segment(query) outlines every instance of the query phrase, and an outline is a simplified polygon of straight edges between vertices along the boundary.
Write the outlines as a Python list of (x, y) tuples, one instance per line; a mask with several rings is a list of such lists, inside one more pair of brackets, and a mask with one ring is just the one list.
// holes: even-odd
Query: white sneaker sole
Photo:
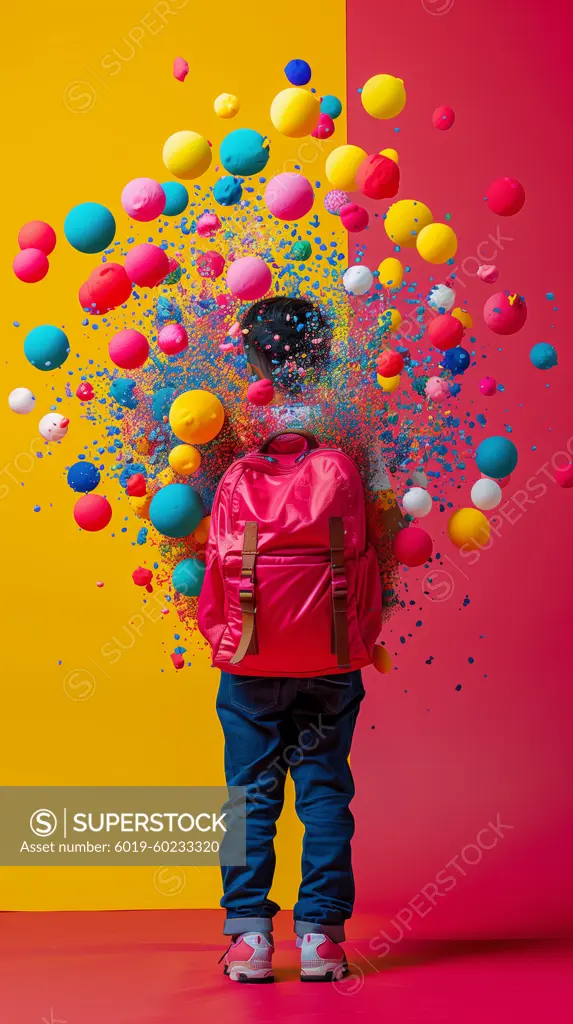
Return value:
[(246, 963), (238, 963), (240, 964), (225, 965), (224, 973), (232, 981), (242, 983), (268, 983), (274, 981), (274, 976), (272, 968), (262, 968), (256, 969), (251, 967)]
[(325, 981), (333, 982), (342, 980), (348, 973), (348, 966), (346, 962), (331, 962), (325, 961), (324, 964), (318, 967), (305, 967), (301, 964), (301, 971), (300, 980), (304, 982)]

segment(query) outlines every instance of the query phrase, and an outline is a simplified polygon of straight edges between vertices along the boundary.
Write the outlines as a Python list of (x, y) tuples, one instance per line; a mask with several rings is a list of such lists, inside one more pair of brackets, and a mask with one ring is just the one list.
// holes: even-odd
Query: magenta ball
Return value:
[(324, 202), (325, 209), (331, 214), (338, 216), (341, 208), (349, 203), (349, 197), (347, 193), (341, 190), (335, 189), (330, 191), (325, 195)]
[(272, 282), (271, 270), (262, 258), (249, 256), (240, 258), (231, 264), (227, 273), (226, 282), (229, 289), (237, 298), (247, 301), (255, 301), (262, 298), (270, 289)]
[(126, 256), (124, 265), (130, 281), (141, 287), (153, 287), (160, 283), (169, 273), (169, 259), (166, 252), (159, 247), (150, 243), (143, 243), (133, 247)]
[(154, 220), (162, 214), (166, 203), (166, 195), (160, 184), (152, 179), (143, 177), (134, 179), (126, 185), (122, 192), (121, 203), (126, 213), (134, 220), (141, 222), (148, 222)]
[(366, 209), (354, 203), (348, 203), (340, 209), (340, 218), (344, 228), (349, 232), (355, 233), (363, 231), (368, 226), (369, 220), (369, 215)]
[(42, 250), (33, 248), (28, 248), (20, 251), (15, 258), (13, 262), (13, 270), (17, 278), (24, 283), (37, 283), (45, 277), (49, 269), (49, 262), (46, 255)]
[(525, 190), (517, 179), (509, 177), (504, 177), (494, 180), (489, 186), (486, 198), (489, 209), (500, 216), (513, 216), (521, 210), (525, 202)]
[(306, 215), (312, 207), (314, 200), (314, 194), (311, 184), (302, 174), (286, 172), (277, 175), (268, 182), (265, 191), (265, 202), (270, 212), (280, 220), (296, 220)]
[(73, 513), (75, 521), (80, 528), (86, 531), (92, 532), (96, 532), (105, 528), (109, 523), (112, 517), (112, 508), (109, 502), (105, 497), (91, 493), (86, 494), (79, 498), (74, 507)]
[(480, 380), (479, 387), (482, 394), (486, 396), (493, 396), (496, 392), (497, 388), (497, 384), (495, 380), (490, 376), (486, 376)]
[(264, 406), (269, 404), (272, 400), (274, 396), (274, 387), (270, 380), (264, 378), (249, 384), (247, 391), (247, 400), (252, 404), (259, 406)]
[(149, 346), (147, 339), (141, 332), (133, 329), (127, 329), (117, 333), (109, 343), (109, 356), (113, 363), (121, 369), (135, 369), (141, 367), (148, 358)]
[(213, 279), (220, 277), (223, 272), (225, 265), (225, 259), (218, 251), (208, 251), (200, 255), (197, 262), (197, 267), (199, 275), (204, 278)]
[(161, 351), (168, 355), (175, 355), (180, 353), (187, 349), (188, 345), (188, 336), (184, 327), (181, 324), (173, 323), (163, 326), (158, 334), (157, 343)]
[(446, 351), (460, 344), (463, 336), (464, 328), (460, 320), (448, 313), (437, 315), (429, 324), (427, 333), (429, 341), (441, 351)]
[(398, 562), (409, 567), (416, 567), (422, 565), (430, 558), (433, 548), (432, 540), (428, 533), (420, 527), (410, 526), (400, 530), (395, 537), (393, 545), (394, 554)]
[(86, 287), (91, 298), (97, 308), (103, 311), (113, 310), (127, 301), (131, 294), (132, 288), (129, 278), (123, 266), (115, 263), (104, 263), (95, 268), (89, 276)]
[(48, 223), (38, 220), (28, 222), (22, 226), (18, 235), (18, 242), (20, 249), (25, 249), (29, 248), (41, 250), (48, 257), (56, 246), (56, 235), (54, 230)]
[(455, 113), (451, 107), (443, 105), (437, 107), (434, 112), (432, 118), (432, 122), (434, 127), (440, 130), (447, 130), (451, 128), (455, 120)]
[(527, 309), (524, 299), (515, 293), (499, 292), (489, 297), (484, 306), (484, 320), (486, 324), (494, 333), (502, 335), (511, 335), (519, 331), (525, 324), (527, 317)]
[(319, 120), (317, 125), (311, 134), (314, 137), (322, 140), (330, 138), (334, 134), (335, 128), (334, 120), (328, 114), (320, 113)]

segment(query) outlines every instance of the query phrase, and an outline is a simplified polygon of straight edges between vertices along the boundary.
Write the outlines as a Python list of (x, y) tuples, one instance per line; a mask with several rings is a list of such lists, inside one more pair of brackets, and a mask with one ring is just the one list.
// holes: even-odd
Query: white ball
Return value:
[(368, 267), (361, 265), (353, 265), (347, 269), (343, 276), (343, 283), (346, 291), (353, 295), (362, 295), (368, 292), (373, 284), (373, 275)]
[(427, 489), (428, 483), (428, 479), (424, 470), (416, 470), (410, 475), (414, 485)]
[(30, 389), (24, 387), (20, 387), (13, 390), (8, 397), (8, 403), (11, 410), (16, 413), (21, 414), (27, 414), (34, 410), (36, 399)]
[(500, 503), (502, 499), (502, 490), (497, 481), (487, 478), (481, 478), (474, 483), (471, 492), (471, 499), (474, 505), (479, 509), (485, 511), (495, 509)]
[(404, 496), (402, 503), (405, 511), (409, 514), (418, 518), (423, 517), (429, 514), (432, 508), (432, 500), (429, 494), (424, 488), (415, 486), (409, 489)]
[(39, 430), (42, 437), (48, 441), (58, 441), (64, 438), (67, 434), (69, 423), (69, 419), (57, 413), (50, 413), (41, 418), (39, 425)]
[(445, 284), (437, 284), (432, 287), (427, 298), (427, 304), (432, 308), (441, 312), (448, 312), (453, 308), (456, 298), (454, 290)]

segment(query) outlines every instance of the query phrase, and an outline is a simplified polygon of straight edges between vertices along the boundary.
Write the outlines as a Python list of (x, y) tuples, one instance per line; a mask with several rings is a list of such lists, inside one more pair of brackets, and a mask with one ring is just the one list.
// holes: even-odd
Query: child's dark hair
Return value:
[(328, 321), (318, 306), (304, 298), (276, 297), (255, 302), (240, 320), (244, 348), (251, 366), (257, 367), (263, 376), (272, 381), (282, 390), (292, 393), (299, 392), (305, 381), (306, 371), (312, 369), (320, 371), (326, 366), (330, 353), (331, 329)]

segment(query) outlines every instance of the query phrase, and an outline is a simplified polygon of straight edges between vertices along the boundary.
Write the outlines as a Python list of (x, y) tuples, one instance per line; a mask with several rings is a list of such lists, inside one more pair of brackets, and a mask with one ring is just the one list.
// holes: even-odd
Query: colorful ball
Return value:
[(390, 378), (400, 374), (404, 366), (404, 360), (401, 354), (388, 349), (381, 353), (377, 359), (376, 368), (379, 375), (383, 377)]
[(165, 196), (165, 205), (163, 211), (163, 216), (175, 216), (183, 213), (187, 206), (189, 201), (189, 196), (187, 188), (179, 182), (174, 182), (170, 181), (160, 184)]
[(270, 117), (274, 127), (283, 135), (293, 138), (299, 138), (309, 135), (317, 126), (320, 114), (320, 103), (314, 94), (305, 89), (295, 87), (283, 90), (273, 99), (270, 110)]
[(112, 508), (108, 500), (104, 496), (93, 494), (86, 494), (79, 498), (74, 507), (73, 513), (75, 521), (80, 528), (89, 532), (96, 532), (105, 528), (109, 523), (112, 517)]
[(333, 150), (327, 157), (325, 168), (327, 178), (333, 187), (339, 190), (356, 191), (358, 187), (356, 177), (359, 168), (367, 156), (366, 152), (360, 147), (352, 145), (341, 145)]
[(271, 178), (266, 187), (264, 196), (267, 207), (272, 214), (279, 219), (288, 221), (297, 220), (306, 215), (312, 208), (314, 201), (314, 194), (311, 184), (301, 173), (284, 172)]
[(398, 192), (400, 181), (400, 172), (398, 166), (394, 161), (379, 153), (368, 155), (360, 165), (356, 174), (356, 180), (359, 190), (366, 196), (375, 200), (380, 200), (384, 198), (393, 198)]
[(394, 538), (393, 546), (394, 556), (398, 562), (409, 567), (417, 567), (423, 565), (432, 556), (433, 546), (431, 538), (427, 532), (420, 527), (409, 526), (400, 530)]
[(356, 233), (363, 231), (368, 227), (369, 219), (369, 215), (367, 210), (354, 203), (348, 203), (340, 209), (340, 218), (344, 228), (349, 232)]
[(200, 594), (206, 569), (205, 563), (195, 558), (188, 558), (180, 561), (175, 567), (172, 574), (172, 584), (174, 589), (182, 595), (190, 597), (196, 597)]
[(78, 299), (83, 310), (91, 315), (100, 315), (104, 312), (97, 305), (90, 292), (87, 282), (84, 282), (81, 286), (78, 293)]
[(497, 384), (495, 380), (490, 376), (486, 376), (480, 380), (479, 387), (482, 394), (489, 397), (495, 395), (497, 388)]
[(158, 334), (157, 343), (161, 351), (168, 355), (176, 355), (186, 350), (188, 346), (188, 337), (187, 332), (181, 324), (177, 323), (171, 323), (162, 327)]
[(219, 252), (212, 250), (201, 254), (197, 261), (197, 266), (198, 272), (201, 277), (213, 280), (221, 276), (225, 266), (225, 259)]
[(202, 545), (206, 544), (210, 530), (211, 516), (209, 515), (203, 518), (193, 533), (193, 536), (197, 543)]
[(158, 182), (149, 178), (142, 177), (131, 180), (124, 188), (121, 197), (121, 201), (123, 208), (130, 218), (139, 222), (149, 222), (160, 216), (163, 212), (166, 200), (165, 193)]
[(194, 474), (199, 470), (201, 463), (201, 456), (199, 451), (194, 447), (188, 444), (181, 444), (176, 446), (169, 452), (168, 461), (172, 470), (180, 475), (189, 476)]
[(405, 494), (402, 503), (404, 509), (408, 514), (418, 518), (424, 517), (430, 513), (432, 509), (432, 500), (427, 490), (422, 487), (416, 486), (410, 488)]
[(151, 405), (153, 418), (158, 422), (167, 422), (170, 407), (174, 399), (176, 389), (172, 387), (164, 387), (157, 390), (153, 395)]
[(447, 529), (448, 537), (457, 548), (461, 548), (467, 545), (471, 549), (482, 547), (488, 543), (490, 536), (490, 523), (486, 516), (476, 508), (463, 508), (456, 511), (450, 518)]
[(504, 177), (494, 180), (489, 186), (486, 198), (489, 209), (500, 216), (513, 216), (521, 210), (525, 202), (525, 190), (517, 179), (509, 177)]
[(402, 315), (398, 309), (394, 307), (387, 307), (379, 317), (379, 323), (384, 332), (396, 332), (402, 324), (403, 319)]
[(47, 274), (49, 269), (49, 262), (47, 257), (42, 250), (34, 248), (25, 248), (20, 251), (13, 260), (13, 271), (16, 277), (24, 283), (36, 283), (43, 279)]
[(162, 281), (170, 271), (168, 254), (160, 247), (150, 243), (143, 243), (132, 247), (125, 258), (124, 266), (130, 281), (141, 287), (154, 287)]
[(436, 284), (431, 289), (427, 298), (427, 304), (432, 308), (436, 310), (440, 313), (445, 313), (451, 311), (455, 301), (455, 291), (446, 284)]
[(533, 346), (529, 354), (531, 363), (537, 368), (543, 370), (549, 369), (557, 365), (558, 359), (556, 349), (550, 343), (540, 342)]
[(433, 221), (432, 213), (423, 203), (413, 200), (400, 200), (392, 205), (387, 212), (384, 222), (386, 234), (396, 244), (402, 247), (415, 248), (418, 233)]
[(464, 333), (464, 328), (460, 321), (449, 313), (444, 313), (439, 315), (432, 320), (428, 326), (427, 334), (429, 342), (441, 351), (445, 351), (453, 348), (460, 344)]
[(162, 535), (172, 538), (180, 538), (188, 536), (198, 525), (204, 515), (204, 509), (201, 499), (196, 491), (188, 484), (178, 483), (172, 483), (162, 487), (152, 498), (149, 510), (151, 522)]
[(388, 119), (397, 116), (404, 108), (406, 101), (406, 95), (403, 80), (387, 74), (379, 74), (370, 78), (362, 88), (361, 99), (364, 109), (372, 116), (378, 119)]
[(256, 131), (246, 128), (242, 128), (229, 133), (223, 140), (220, 146), (220, 156), (222, 165), (230, 174), (247, 177), (261, 172), (267, 164), (270, 154), (270, 147), (269, 140)]
[(147, 360), (149, 353), (149, 345), (146, 337), (139, 331), (132, 329), (127, 329), (119, 332), (110, 340), (108, 348), (110, 358), (115, 365), (123, 369), (135, 369), (141, 367)]
[(272, 274), (270, 269), (261, 257), (247, 256), (235, 260), (229, 267), (226, 278), (227, 287), (239, 299), (247, 301), (255, 301), (262, 298), (269, 290), (272, 284)]
[(229, 119), (236, 116), (240, 108), (240, 101), (234, 94), (222, 93), (214, 100), (214, 110), (216, 115), (224, 119)]
[(450, 397), (450, 389), (447, 381), (437, 376), (431, 376), (427, 381), (425, 387), (425, 393), (428, 398), (435, 402), (440, 403), (446, 400)]
[(419, 233), (416, 240), (416, 247), (419, 254), (426, 261), (433, 264), (442, 264), (453, 258), (458, 248), (458, 241), (455, 233), (449, 225), (441, 223), (433, 223), (425, 226)]
[(285, 67), (284, 72), (288, 81), (295, 86), (304, 86), (310, 81), (312, 72), (310, 66), (305, 60), (299, 59), (291, 59)]
[(473, 484), (471, 491), (471, 499), (474, 505), (479, 509), (483, 511), (487, 511), (492, 510), (499, 505), (503, 497), (501, 488), (498, 482), (492, 479), (486, 477), (482, 477)]
[(499, 274), (498, 268), (494, 265), (480, 265), (477, 271), (477, 275), (484, 283), (491, 284), (495, 283), (498, 280)]
[(451, 107), (442, 105), (437, 107), (434, 111), (432, 118), (432, 123), (434, 127), (442, 131), (449, 130), (455, 122), (455, 113)]
[(33, 411), (36, 403), (35, 397), (30, 389), (23, 387), (18, 387), (9, 394), (8, 401), (9, 406), (12, 411), (21, 415), (26, 415)]
[(77, 492), (84, 493), (88, 493), (94, 490), (98, 485), (100, 481), (100, 473), (95, 464), (87, 461), (79, 461), (70, 467), (67, 474), (67, 482), (71, 489)]
[(170, 409), (169, 420), (171, 428), (176, 436), (185, 443), (194, 444), (206, 444), (215, 438), (223, 426), (225, 416), (223, 407), (217, 396), (207, 391), (196, 389), (187, 392), (175, 399)]
[(392, 257), (388, 257), (380, 263), (378, 270), (379, 280), (383, 287), (390, 290), (399, 288), (402, 283), (404, 273), (404, 269), (401, 263), (397, 258)]
[(320, 113), (318, 122), (311, 134), (312, 137), (324, 140), (332, 137), (335, 131), (335, 126), (334, 121), (328, 114)]
[(515, 445), (509, 439), (502, 436), (491, 436), (480, 443), (476, 452), (476, 463), (481, 473), (498, 480), (512, 473), (518, 461), (518, 453)]
[(231, 176), (227, 176), (218, 180), (213, 189), (213, 194), (214, 198), (219, 205), (226, 206), (230, 206), (235, 205), (241, 201), (242, 195), (242, 186), (239, 180)]
[(459, 345), (448, 350), (442, 360), (443, 366), (454, 376), (461, 375), (468, 369), (471, 360), (470, 353)]
[(199, 237), (205, 238), (212, 237), (222, 226), (218, 216), (214, 213), (205, 212), (198, 217), (196, 224), (196, 230)]
[(131, 282), (123, 266), (115, 263), (104, 263), (95, 268), (91, 273), (85, 286), (91, 301), (90, 306), (94, 304), (97, 309), (102, 312), (112, 310), (120, 306), (128, 300), (132, 291)]
[(29, 362), (39, 370), (48, 371), (58, 368), (66, 361), (70, 350), (68, 338), (62, 330), (51, 325), (41, 325), (31, 330), (26, 337), (24, 344), (24, 353)]
[(343, 285), (347, 292), (353, 295), (362, 295), (367, 293), (372, 287), (374, 280), (373, 275), (369, 268), (360, 264), (350, 266), (343, 275)]
[(460, 320), (464, 329), (471, 329), (473, 326), (473, 321), (472, 317), (467, 310), (465, 310), (460, 307), (453, 308), (452, 315)]
[(502, 335), (511, 335), (519, 331), (525, 324), (527, 317), (527, 309), (524, 299), (516, 293), (511, 293), (507, 291), (501, 291), (489, 297), (484, 306), (484, 319), (486, 324), (494, 333)]
[(331, 214), (337, 216), (340, 214), (340, 209), (350, 201), (347, 192), (336, 189), (330, 191), (325, 195), (324, 202), (325, 209)]
[(265, 377), (250, 384), (247, 389), (247, 400), (252, 404), (259, 406), (264, 406), (270, 404), (274, 396), (274, 388), (272, 382)]
[(52, 442), (60, 441), (66, 436), (70, 422), (69, 418), (57, 413), (48, 413), (39, 421), (39, 431), (42, 437), (46, 440)]
[(312, 248), (311, 243), (307, 240), (302, 240), (298, 239), (293, 245), (287, 257), (300, 261), (305, 261), (312, 255)]
[(212, 158), (212, 151), (208, 141), (196, 132), (185, 130), (175, 133), (166, 140), (163, 149), (163, 161), (167, 169), (177, 178), (187, 180), (198, 178), (209, 168)]
[(339, 117), (343, 109), (341, 101), (336, 97), (332, 95), (325, 95), (320, 102), (320, 111), (335, 120)]
[(377, 372), (377, 383), (385, 393), (393, 393), (399, 387), (401, 378), (399, 374), (388, 377)]
[(176, 57), (173, 64), (173, 75), (177, 81), (184, 82), (189, 72), (189, 64), (183, 57)]
[(392, 668), (392, 662), (389, 654), (386, 648), (381, 644), (375, 644), (372, 653), (372, 663), (374, 668), (381, 674), (388, 674)]
[(18, 242), (20, 249), (25, 249), (29, 248), (41, 250), (48, 257), (54, 249), (56, 244), (56, 235), (54, 229), (48, 224), (40, 220), (34, 220), (23, 225), (18, 234)]
[(102, 251), (109, 247), (115, 236), (116, 224), (112, 213), (105, 207), (99, 203), (87, 202), (75, 206), (67, 215), (64, 224), (64, 234), (68, 241), (74, 248), (83, 253), (94, 254)]

